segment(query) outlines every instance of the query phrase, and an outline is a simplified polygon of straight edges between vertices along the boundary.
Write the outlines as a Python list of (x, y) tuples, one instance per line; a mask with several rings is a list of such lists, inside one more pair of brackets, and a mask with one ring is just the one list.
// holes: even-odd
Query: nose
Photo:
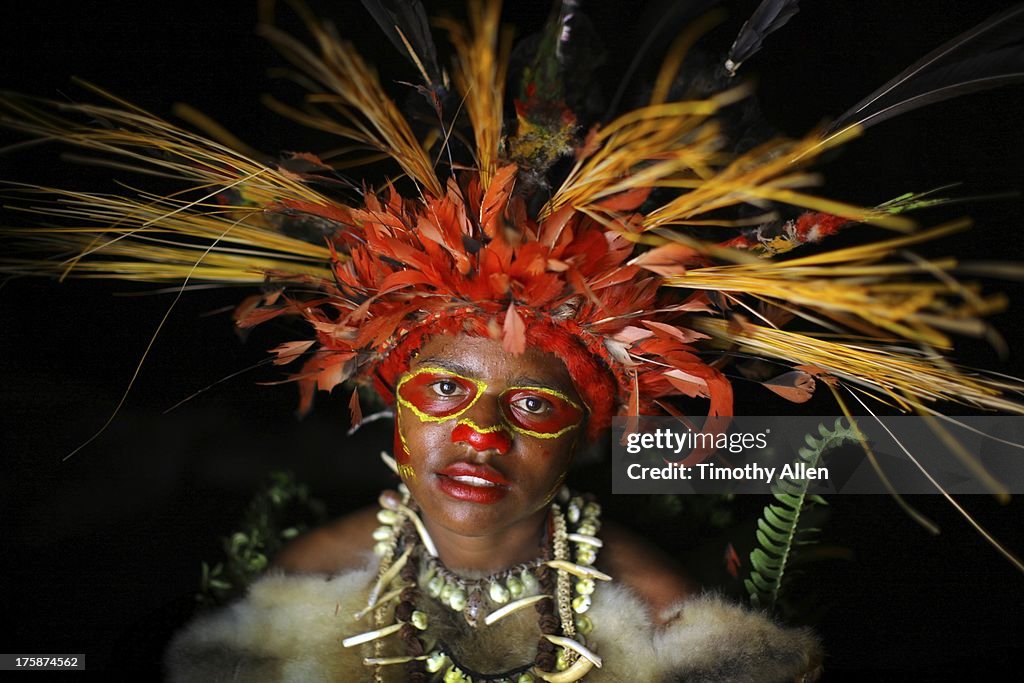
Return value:
[(500, 397), (491, 392), (485, 392), (468, 410), (459, 417), (451, 435), (452, 443), (466, 443), (479, 453), (491, 452), (504, 455), (510, 452), (512, 447), (512, 434), (504, 418)]
[(500, 423), (496, 425), (482, 427), (469, 419), (461, 419), (453, 430), (451, 438), (453, 443), (466, 443), (479, 452), (494, 450), (500, 455), (506, 455), (511, 449), (511, 437), (506, 427)]

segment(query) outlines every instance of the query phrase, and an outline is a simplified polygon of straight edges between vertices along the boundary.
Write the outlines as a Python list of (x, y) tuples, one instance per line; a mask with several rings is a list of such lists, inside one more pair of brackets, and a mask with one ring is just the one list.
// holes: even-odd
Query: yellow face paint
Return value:
[(519, 433), (536, 438), (549, 439), (557, 438), (575, 429), (583, 422), (584, 410), (578, 403), (564, 393), (546, 387), (530, 386), (516, 386), (506, 389), (501, 395), (501, 401), (505, 417), (512, 429)]
[(399, 473), (401, 477), (403, 466), (408, 466), (410, 459), (410, 452), (402, 424), (402, 410), (396, 410), (396, 419), (394, 441), (394, 449), (396, 461), (399, 465)]
[(496, 425), (488, 427), (482, 427), (476, 424), (473, 420), (467, 419), (460, 419), (456, 426), (464, 425), (481, 434), (491, 433), (499, 431), (503, 431), (506, 429), (505, 425)]
[(443, 368), (423, 367), (405, 376), (399, 381), (396, 391), (398, 403), (412, 411), (422, 422), (441, 422), (457, 418), (477, 402), (486, 389), (486, 384), (480, 380), (464, 377)]
[[(507, 388), (498, 397), (500, 412), (500, 424), (482, 426), (467, 418), (459, 418), (474, 406), (488, 388), (487, 383), (481, 380), (463, 376), (444, 368), (428, 366), (420, 368), (402, 378), (395, 389), (399, 406), (407, 408), (423, 423), (458, 420), (452, 432), (452, 441), (466, 441), (479, 449), (494, 448), (503, 453), (511, 448), (511, 432), (539, 439), (556, 439), (579, 427), (583, 422), (585, 411), (575, 400), (564, 393), (548, 387), (529, 385), (518, 385)], [(399, 412), (396, 428), (396, 449), (399, 453), (398, 463), (408, 465), (409, 454)]]
[(452, 431), (451, 438), (453, 443), (463, 442), (467, 443), (479, 451), (494, 450), (502, 455), (508, 453), (512, 446), (511, 434), (505, 424), (494, 425), (487, 427), (481, 427), (469, 419), (461, 419)]

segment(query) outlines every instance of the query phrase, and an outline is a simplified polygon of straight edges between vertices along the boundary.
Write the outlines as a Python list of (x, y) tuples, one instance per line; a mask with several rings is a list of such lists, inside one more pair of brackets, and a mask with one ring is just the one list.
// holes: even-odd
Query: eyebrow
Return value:
[(523, 387), (533, 387), (552, 390), (564, 393), (569, 393), (576, 388), (571, 385), (568, 387), (564, 386), (560, 383), (553, 383), (549, 381), (543, 381), (537, 378), (529, 376), (517, 376), (509, 384), (514, 387), (520, 386)]
[(424, 358), (417, 358), (417, 366), (423, 367), (426, 366), (434, 366), (461, 375), (469, 377), (477, 377), (472, 369), (460, 362), (448, 359), (432, 357), (426, 357)]
[[(475, 370), (455, 360), (433, 357), (421, 357), (416, 359), (418, 366), (433, 366), (470, 378), (479, 379), (478, 375)], [(567, 387), (560, 382), (544, 381), (535, 377), (526, 375), (519, 375), (509, 381), (509, 386), (528, 386), (552, 390), (568, 394), (576, 390), (571, 381)]]

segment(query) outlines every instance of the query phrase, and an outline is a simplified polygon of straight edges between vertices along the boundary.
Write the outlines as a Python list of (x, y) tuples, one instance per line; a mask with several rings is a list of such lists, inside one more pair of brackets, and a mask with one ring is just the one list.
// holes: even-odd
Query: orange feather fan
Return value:
[[(812, 196), (801, 189), (815, 180), (806, 170), (820, 154), (859, 133), (856, 124), (797, 140), (771, 140), (740, 154), (726, 150), (720, 113), (749, 95), (746, 85), (685, 101), (666, 101), (667, 90), (646, 105), (576, 135), (573, 166), (544, 202), (516, 182), (529, 170), (511, 163), (502, 135), (509, 132), (501, 102), (509, 52), (496, 2), (472, 4), (470, 27), (444, 21), (456, 48), (455, 83), (471, 124), (472, 164), (453, 164), (449, 176), (440, 175), (424, 145), (355, 48), (306, 16), (320, 54), (273, 28), (263, 31), (307, 77), (297, 79), (312, 89), (303, 109), (273, 106), (299, 120), (391, 158), (416, 191), (403, 196), (391, 182), (378, 191), (366, 188), (359, 202), (342, 202), (315, 188), (330, 166), (313, 155), (295, 155), (289, 164), (269, 165), (116, 100), (113, 106), (69, 105), (5, 97), (5, 124), (37, 138), (58, 138), (81, 148), (117, 157), (118, 163), (184, 181), (179, 194), (116, 197), (45, 188), (55, 203), (28, 209), (66, 222), (60, 227), (8, 228), (5, 233), (42, 240), (44, 249), (78, 253), (65, 262), (4, 255), (0, 267), (7, 272), (185, 282), (254, 283), (272, 293), (248, 299), (237, 311), (237, 324), (247, 328), (284, 315), (307, 320), (313, 337), (274, 348), (277, 364), (304, 361), (296, 375), (305, 411), (317, 389), (329, 391), (346, 380), (373, 381), (384, 395), (416, 343), (439, 329), (494, 335), (511, 354), (521, 352), (536, 334), (555, 341), (571, 369), (608, 378), (587, 390), (595, 429), (603, 428), (615, 411), (634, 415), (679, 396), (705, 401), (700, 411), (716, 417), (732, 415), (734, 388), (722, 369), (733, 353), (764, 357), (784, 367), (764, 386), (781, 397), (805, 402), (819, 380), (853, 385), (904, 409), (930, 414), (939, 400), (1021, 413), (1003, 394), (1020, 384), (963, 372), (934, 351), (949, 344), (946, 331), (984, 331), (980, 318), (1003, 305), (952, 279), (953, 260), (893, 260), (906, 246), (960, 226), (793, 259), (779, 249), (741, 249), (735, 239), (713, 244), (696, 239), (689, 225), (716, 226), (735, 234), (740, 223), (728, 210), (772, 201), (830, 215), (830, 225), (863, 221), (904, 232), (915, 226), (891, 207), (861, 208)], [(284, 228), (297, 221), (317, 228), (317, 238), (299, 238)], [(782, 331), (783, 323), (799, 316), (823, 331)], [(565, 104), (518, 107), (521, 117)], [(565, 145), (567, 109), (553, 138)], [(431, 139), (447, 139), (452, 133), (442, 127)]]

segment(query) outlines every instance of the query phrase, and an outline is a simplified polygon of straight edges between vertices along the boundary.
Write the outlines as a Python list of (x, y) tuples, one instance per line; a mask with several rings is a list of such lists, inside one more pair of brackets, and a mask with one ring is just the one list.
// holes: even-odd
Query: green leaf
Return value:
[(759, 529), (755, 531), (756, 538), (763, 548), (768, 552), (775, 555), (782, 555), (785, 551), (785, 546), (775, 544)]
[(750, 555), (751, 565), (761, 572), (765, 573), (779, 570), (782, 565), (781, 559), (777, 557), (773, 558), (761, 548), (755, 548)]
[(772, 495), (779, 501), (785, 505), (787, 509), (794, 510), (800, 505), (800, 499), (793, 495), (775, 490)]
[(772, 512), (774, 514), (780, 518), (788, 522), (792, 522), (794, 519), (796, 514), (794, 509), (795, 505), (791, 505), (787, 507), (776, 505), (769, 505), (768, 507)]
[(770, 525), (763, 518), (758, 520), (758, 528), (774, 541), (779, 544), (786, 544), (790, 535), (784, 530), (781, 531), (774, 528)]
[(772, 592), (774, 588), (775, 582), (767, 580), (759, 573), (751, 573), (750, 579), (760, 593), (764, 594)]
[(251, 500), (236, 531), (222, 539), (223, 560), (211, 568), (209, 563), (203, 563), (200, 579), (200, 594), (196, 599), (208, 606), (221, 604), (238, 596), (252, 580), (269, 566), (269, 559), (289, 540), (306, 528), (308, 522), (318, 523), (323, 520), (325, 507), (320, 501), (308, 497), (308, 490), (294, 482), (293, 474), (275, 471), (269, 475), (268, 482)]
[(778, 513), (781, 508), (770, 505), (764, 508), (763, 514), (765, 520), (777, 529), (782, 530), (788, 529), (792, 524), (794, 520), (794, 516), (792, 512), (786, 519)]
[(788, 478), (781, 478), (776, 481), (776, 488), (780, 491), (795, 497), (797, 500), (793, 507), (796, 509), (802, 503), (803, 495), (805, 491), (805, 487), (799, 486), (801, 485)]

